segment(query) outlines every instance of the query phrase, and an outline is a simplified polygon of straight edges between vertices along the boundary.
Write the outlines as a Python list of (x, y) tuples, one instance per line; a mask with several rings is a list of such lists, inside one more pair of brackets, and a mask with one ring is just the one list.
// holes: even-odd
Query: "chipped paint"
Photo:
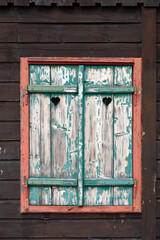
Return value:
[[(84, 180), (109, 179), (131, 179), (132, 175), (132, 92), (136, 90), (132, 86), (132, 67), (130, 66), (73, 66), (51, 66), (31, 65), (30, 70), (30, 86), (44, 86), (41, 93), (30, 93), (30, 177), (44, 178), (71, 179), (78, 179), (78, 187), (60, 186), (29, 186), (30, 202), (31, 205), (46, 205), (65, 206), (77, 205), (82, 206), (84, 201), (84, 206), (110, 206), (115, 205), (128, 206), (132, 205), (132, 187), (124, 186), (119, 187), (107, 186), (88, 186), (84, 188)], [(50, 86), (67, 87), (66, 93), (60, 92), (51, 93)], [(56, 106), (49, 100), (53, 97), (59, 97), (60, 101)], [(111, 97), (111, 102), (106, 106), (103, 101), (104, 97)], [(78, 96), (75, 91), (78, 85)], [(86, 85), (83, 90), (83, 83)]]

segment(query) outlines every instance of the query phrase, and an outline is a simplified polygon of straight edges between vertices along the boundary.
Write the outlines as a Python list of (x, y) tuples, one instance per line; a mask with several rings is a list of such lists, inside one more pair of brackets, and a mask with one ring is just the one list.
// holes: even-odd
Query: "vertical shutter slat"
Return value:
[[(78, 134), (77, 118), (78, 114), (77, 103), (78, 99), (77, 94), (67, 93), (63, 94), (55, 93), (51, 94), (51, 98), (59, 98), (59, 102), (56, 106), (51, 102), (51, 144), (52, 166), (52, 177), (60, 179), (77, 179), (77, 174), (78, 144), (77, 140)], [(51, 66), (51, 86), (68, 86), (77, 85), (77, 66)], [(77, 205), (77, 187), (72, 187), (52, 186), (52, 205)]]
[[(132, 94), (115, 94), (114, 97), (114, 178), (128, 178), (132, 177)], [(132, 66), (116, 66), (114, 74), (114, 85), (119, 86), (132, 86)], [(132, 187), (114, 187), (114, 205), (132, 205)]]
[[(103, 102), (104, 97), (113, 99), (113, 94), (106, 94), (92, 93), (90, 94), (85, 94), (85, 179), (99, 179), (112, 178), (113, 174), (113, 100), (107, 107)], [(109, 87), (113, 85), (113, 66), (85, 66), (85, 86), (91, 87), (94, 86), (104, 86)], [(112, 205), (113, 199), (113, 187), (101, 187), (85, 187), (85, 205), (93, 206), (102, 205), (108, 206)]]
[(79, 67), (78, 76), (78, 205), (81, 206), (83, 205), (84, 197), (84, 180), (83, 182), (84, 174), (84, 135), (84, 78), (83, 80), (84, 74), (84, 66), (80, 65)]

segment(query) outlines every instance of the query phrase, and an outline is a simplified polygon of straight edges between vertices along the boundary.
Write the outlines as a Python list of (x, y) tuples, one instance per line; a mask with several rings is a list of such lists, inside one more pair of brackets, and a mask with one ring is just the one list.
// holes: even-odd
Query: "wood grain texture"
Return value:
[(89, 43), (91, 44), (85, 43), (78, 43), (70, 44), (72, 43), (62, 44), (52, 44), (54, 43), (49, 44), (45, 43), (45, 44), (41, 43), (37, 44), (31, 43), (24, 44), (10, 43), (6, 43), (4, 44), (0, 44), (0, 63), (5, 62), (11, 63), (12, 62), (19, 62), (21, 57), (29, 56), (30, 57), (36, 56), (37, 57), (51, 57), (55, 56), (60, 57), (66, 57), (70, 56), (77, 57), (85, 57), (83, 56), (92, 57), (128, 57), (140, 57), (141, 55), (141, 44), (131, 43), (107, 43), (109, 44), (101, 43), (98, 44), (94, 43)]
[[(142, 48), (143, 66), (142, 64), (143, 78), (142, 82), (143, 88), (143, 92), (142, 107), (143, 111), (142, 118), (142, 130), (144, 134), (142, 141), (142, 163), (143, 161), (142, 170), (142, 199), (144, 202), (142, 212), (142, 223), (143, 221), (142, 230), (142, 238), (146, 240), (156, 239), (156, 195), (155, 191), (156, 171), (156, 9), (151, 9), (143, 8), (143, 21), (142, 44)], [(152, 78), (152, 81), (149, 80)], [(152, 209), (152, 211), (149, 210)], [(150, 219), (150, 221), (147, 220)]]
[(19, 141), (1, 141), (0, 144), (0, 160), (18, 160), (20, 157), (20, 145)]
[[(88, 42), (93, 43), (98, 42), (96, 43), (107, 42), (105, 43), (114, 42), (133, 42), (131, 43), (137, 42), (141, 42), (141, 24), (132, 24), (132, 29), (130, 24), (113, 24), (115, 25), (105, 24), (101, 25), (97, 24), (89, 24), (80, 24), (76, 25), (70, 24), (48, 24), (50, 25), (42, 24), (18, 24), (18, 42), (41, 42), (46, 43), (44, 42), (59, 43), (63, 42), (66, 43), (83, 43)], [(27, 33), (30, 32), (30, 34)], [(1, 43), (1, 38), (0, 41)]]
[(19, 180), (20, 178), (20, 165), (19, 161), (0, 161), (0, 180)]
[(0, 133), (0, 137), (1, 141), (15, 140), (18, 141), (20, 140), (20, 123), (16, 122), (0, 122), (0, 129), (1, 129)]
[[(79, 7), (69, 8), (53, 8), (35, 7), (30, 8), (17, 8), (16, 10), (16, 14), (17, 22), (20, 23), (76, 23), (124, 23), (122, 22), (129, 23), (140, 23), (141, 21), (141, 8), (139, 7), (132, 9), (134, 8), (124, 8), (120, 7), (114, 8), (83, 8)], [(15, 11), (7, 10), (6, 8), (5, 12), (1, 11), (0, 18), (0, 22), (5, 22), (7, 18), (6, 16), (8, 16), (8, 21), (15, 21), (14, 18)]]
[(14, 181), (14, 180), (12, 181), (0, 181), (0, 199), (20, 199), (20, 182), (18, 181)]
[(0, 93), (0, 101), (19, 101), (20, 97), (20, 92), (19, 88), (20, 90), (19, 84), (15, 83), (9, 84), (5, 83), (0, 85), (1, 86), (0, 90), (1, 88)]
[(18, 63), (1, 63), (0, 66), (0, 81), (1, 83), (5, 82), (3, 83), (19, 82), (20, 72), (20, 67)]
[(20, 109), (19, 102), (0, 102), (0, 121), (19, 121), (20, 119)]
[[(87, 221), (89, 220), (65, 220), (47, 221), (47, 228), (45, 221), (38, 220), (34, 220), (28, 219), (30, 220), (18, 220), (14, 222), (8, 221), (4, 222), (3, 220), (0, 221), (1, 227), (0, 234), (6, 238), (23, 237), (24, 235), (24, 231), (23, 229), (27, 226), (28, 231), (25, 232), (25, 237), (29, 237), (33, 238), (37, 236), (43, 237), (44, 235), (50, 237), (60, 238), (64, 238), (65, 235), (68, 238), (76, 238), (77, 236), (80, 238), (88, 238), (91, 234), (93, 238), (104, 238), (112, 236), (118, 238), (119, 236), (124, 237), (131, 237), (135, 238), (141, 236), (141, 221), (132, 219), (132, 220), (104, 220), (99, 219), (93, 220)], [(36, 229), (32, 227), (36, 222)], [(10, 229), (7, 228), (10, 223)], [(125, 227), (125, 232), (124, 230)]]

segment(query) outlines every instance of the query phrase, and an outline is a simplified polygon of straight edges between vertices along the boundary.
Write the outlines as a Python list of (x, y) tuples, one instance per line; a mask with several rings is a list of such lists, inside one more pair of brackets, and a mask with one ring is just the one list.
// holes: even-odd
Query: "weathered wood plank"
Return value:
[[(17, 22), (22, 23), (68, 23), (105, 23), (124, 23), (122, 22), (129, 23), (140, 23), (141, 21), (141, 8), (139, 7), (133, 9), (133, 8), (107, 8), (82, 8), (78, 7), (74, 8), (62, 8), (64, 9), (58, 8), (47, 8), (47, 12), (45, 7), (33, 7), (28, 9), (24, 8), (20, 8), (16, 9), (17, 17)], [(5, 9), (5, 12), (1, 11), (0, 18), (0, 22), (5, 21), (15, 21), (14, 19), (14, 11), (9, 10)], [(9, 18), (7, 19), (7, 14)], [(13, 16), (11, 19), (12, 14)]]
[(20, 71), (19, 67), (20, 68), (18, 63), (0, 63), (0, 80), (1, 84), (3, 81), (4, 83), (8, 82), (10, 83), (15, 82), (19, 82), (20, 75)]
[[(117, 178), (123, 178), (132, 177), (132, 95), (130, 94), (125, 94), (121, 95), (119, 94), (114, 96), (114, 177)], [(114, 81), (114, 85), (127, 86), (132, 86), (132, 67), (130, 66), (128, 67), (115, 67)]]
[(1, 31), (0, 38), (0, 42), (5, 42), (3, 43), (10, 42), (17, 42), (18, 38), (17, 40), (18, 33), (17, 28), (17, 24), (15, 23), (0, 23), (0, 33)]
[(104, 187), (100, 186), (102, 187), (85, 187), (84, 196), (84, 205), (87, 206), (109, 206), (113, 205), (113, 188), (111, 187)]
[(157, 140), (160, 140), (160, 124), (159, 120), (156, 124), (156, 136)]
[(157, 178), (160, 179), (160, 161), (157, 161), (157, 168), (156, 166), (157, 174)]
[[(34, 94), (30, 96), (30, 136), (30, 175), (33, 177), (51, 177), (51, 167), (50, 144), (50, 94)], [(30, 67), (30, 85), (35, 85), (50, 86), (50, 66), (38, 66), (34, 65)], [(51, 205), (51, 188), (41, 187), (30, 187), (30, 201), (33, 206), (33, 201), (37, 206), (41, 203), (47, 205)]]
[[(114, 97), (114, 154), (114, 178), (125, 178), (132, 177), (132, 94), (116, 94)], [(132, 66), (126, 67), (115, 67), (114, 72), (114, 85), (127, 86), (132, 86)], [(114, 205), (132, 205), (132, 187), (114, 187)]]
[(20, 88), (19, 84), (15, 83), (2, 83), (1, 86), (0, 97), (0, 101), (19, 101), (20, 97)]
[(157, 159), (160, 160), (160, 141), (157, 141)]
[(27, 57), (25, 56), (31, 57), (35, 56), (40, 57), (51, 57), (55, 56), (60, 57), (66, 57), (70, 56), (77, 57), (82, 57), (86, 56), (91, 57), (127, 57), (141, 57), (141, 44), (131, 43), (99, 43), (98, 45), (95, 43), (80, 43), (54, 44), (53, 43), (47, 44), (48, 43), (43, 44), (41, 43), (37, 44), (29, 43), (31, 44), (11, 43), (13, 44), (7, 43), (3, 43), (5, 44), (0, 44), (0, 62), (18, 62), (20, 61), (20, 57)]
[[(51, 177), (51, 151), (50, 132), (50, 94), (40, 94), (40, 102), (41, 100), (40, 107), (40, 133), (41, 139), (40, 137), (41, 145), (40, 144), (41, 151), (41, 176), (44, 177)], [(45, 66), (40, 68), (40, 85), (47, 86), (51, 85), (50, 84), (50, 66)], [(42, 199), (42, 205), (51, 205), (51, 187), (41, 187), (42, 195), (41, 197)]]
[(20, 178), (20, 162), (18, 161), (0, 161), (0, 180), (19, 180)]
[[(129, 24), (117, 24), (113, 25), (105, 24), (101, 25), (97, 24), (85, 24), (77, 24), (79, 25), (67, 24), (64, 25), (60, 24), (52, 24), (48, 25), (44, 24), (18, 24), (18, 42), (22, 43), (25, 42), (36, 42), (40, 43), (41, 42), (46, 43), (44, 42), (58, 43), (62, 42), (71, 43), (83, 43), (87, 42), (92, 43), (100, 43), (107, 42), (105, 43), (113, 42), (111, 43), (122, 42), (132, 42), (132, 43), (136, 42), (141, 43), (141, 24), (132, 24), (132, 28)], [(1, 24), (0, 27), (1, 30)], [(1, 37), (0, 40), (1, 43)]]
[(133, 204), (132, 201), (133, 196), (132, 195), (132, 187), (114, 187), (114, 205), (116, 206), (120, 205), (118, 206), (128, 206)]
[(20, 119), (20, 109), (19, 102), (0, 102), (0, 121), (19, 121)]
[(20, 157), (20, 145), (19, 141), (13, 141), (15, 142), (8, 141), (10, 142), (6, 141), (4, 141), (2, 142), (1, 140), (0, 145), (0, 160), (18, 160)]
[[(30, 95), (30, 149), (29, 153), (30, 169), (29, 168), (30, 173), (29, 173), (31, 177), (40, 177), (41, 175), (41, 147), (41, 96), (38, 94), (34, 94)], [(30, 186), (29, 189), (29, 201), (30, 205), (40, 205), (41, 203), (41, 197), (42, 193), (41, 191), (41, 187)], [(41, 74), (43, 70), (41, 71), (41, 67), (37, 66), (32, 66), (31, 64), (30, 69), (30, 85), (40, 85), (41, 83)]]
[[(51, 107), (51, 141), (52, 163), (52, 176), (56, 178), (77, 178), (77, 155), (78, 151), (77, 147), (78, 135), (78, 128), (77, 124), (78, 120), (78, 116), (77, 105), (78, 101), (77, 94), (62, 94), (58, 95), (53, 93), (50, 98), (59, 98), (59, 103), (55, 106), (52, 102)], [(62, 85), (69, 85), (71, 86), (77, 84), (77, 68), (74, 66), (51, 66), (51, 86)], [(75, 206), (77, 203), (77, 190), (65, 187), (53, 187), (52, 190), (53, 199), (52, 200), (53, 205), (62, 205), (71, 204), (71, 200)], [(72, 197), (70, 200), (68, 196)]]
[[(14, 220), (15, 219), (29, 219), (27, 218), (34, 219), (41, 219), (41, 221), (45, 220), (68, 219), (88, 219), (88, 221), (91, 219), (121, 219), (123, 216), (123, 219), (136, 219), (140, 220), (141, 218), (141, 214), (128, 214), (130, 213), (124, 214), (120, 214), (116, 213), (116, 214), (107, 213), (93, 214), (94, 213), (88, 214), (90, 213), (84, 214), (75, 214), (71, 213), (65, 214), (43, 213), (42, 214), (38, 213), (35, 213), (21, 214), (19, 210), (20, 206), (20, 201), (18, 200), (1, 200), (0, 203), (0, 218), (4, 220), (5, 218)], [(157, 205), (158, 207), (158, 202)]]
[[(108, 94), (100, 94), (96, 95), (86, 94), (85, 99), (85, 179), (92, 178), (101, 178), (112, 177), (113, 171), (113, 129), (113, 106), (112, 95)], [(85, 67), (85, 85), (90, 86), (94, 84), (101, 86), (111, 86), (113, 83), (113, 67), (107, 67), (103, 66), (97, 67), (91, 66), (93, 67)], [(112, 188), (106, 188), (106, 192), (104, 187), (86, 187), (85, 190), (85, 205), (111, 205), (113, 195)], [(107, 107), (103, 101), (104, 96), (106, 98), (112, 98), (110, 103)]]
[(78, 206), (83, 206), (84, 200), (84, 187), (83, 183), (84, 175), (84, 80), (84, 66), (82, 65), (80, 65), (78, 69)]
[(142, 199), (143, 203), (142, 210), (142, 238), (146, 240), (156, 239), (156, 193), (155, 189), (156, 173), (156, 9), (152, 8), (143, 8), (142, 11), (143, 24), (142, 39), (142, 71), (143, 75), (142, 82), (143, 90), (142, 107), (143, 111), (142, 118), (142, 132), (144, 133), (142, 139), (142, 187)]
[(0, 135), (0, 140), (2, 141), (15, 140), (17, 140), (15, 141), (20, 140), (20, 123), (18, 122), (0, 122), (0, 130), (1, 128)]
[(52, 204), (56, 206), (57, 205), (66, 206), (64, 205), (72, 206), (77, 205), (78, 199), (77, 188), (73, 187), (52, 187), (53, 193), (53, 197)]
[[(64, 238), (64, 236), (68, 238), (82, 238), (87, 238), (91, 235), (94, 238), (104, 238), (112, 236), (113, 238), (121, 236), (123, 238), (127, 237), (132, 238), (141, 237), (141, 221), (133, 219), (123, 220), (117, 219), (119, 220), (102, 220), (98, 219), (87, 221), (89, 220), (67, 220), (47, 221), (47, 228), (46, 225), (46, 221), (26, 219), (27, 220), (19, 220), (12, 222), (10, 220), (6, 221), (1, 220), (0, 223), (1, 227), (0, 234), (6, 238), (19, 238), (24, 236), (24, 228), (27, 227), (28, 231), (25, 231), (25, 237), (29, 237), (32, 238), (38, 236), (44, 238), (44, 236), (58, 238)], [(36, 224), (36, 228), (32, 227)], [(10, 226), (10, 228), (7, 227)]]
[(0, 199), (19, 199), (20, 197), (20, 183), (19, 181), (15, 181), (11, 180), (13, 181), (0, 181)]

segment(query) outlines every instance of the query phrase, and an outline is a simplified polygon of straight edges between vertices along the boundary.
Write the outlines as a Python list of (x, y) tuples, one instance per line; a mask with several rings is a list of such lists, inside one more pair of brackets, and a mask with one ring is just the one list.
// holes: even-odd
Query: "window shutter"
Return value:
[(77, 80), (77, 66), (50, 66), (30, 65), (30, 89), (29, 87), (30, 94), (30, 161), (29, 200), (31, 205), (77, 205), (77, 177), (78, 141), (78, 107)]
[(85, 101), (85, 153), (84, 157), (85, 161), (85, 181), (87, 184), (84, 195), (84, 204), (88, 206), (102, 205), (106, 206), (119, 205), (132, 205), (132, 190), (134, 182), (132, 178), (132, 94), (134, 90), (132, 87), (132, 66), (85, 66), (85, 84), (86, 88)]
[(135, 182), (133, 178), (132, 133), (132, 125), (133, 121), (132, 110), (132, 95), (135, 90), (132, 86), (132, 66), (85, 66), (81, 65), (77, 66), (65, 65), (30, 65), (30, 84), (27, 89), (30, 93), (30, 154), (29, 161), (30, 165), (28, 185), (29, 183), (29, 201), (30, 205), (34, 205), (87, 206), (117, 206), (132, 205), (133, 193), (133, 186)]

